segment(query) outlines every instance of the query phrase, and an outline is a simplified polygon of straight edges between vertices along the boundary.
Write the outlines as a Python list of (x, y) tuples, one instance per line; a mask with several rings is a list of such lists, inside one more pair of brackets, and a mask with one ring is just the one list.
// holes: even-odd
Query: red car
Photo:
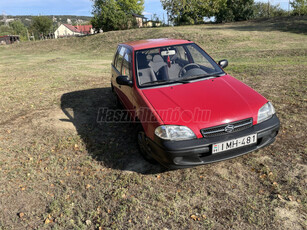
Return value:
[(150, 39), (119, 44), (112, 65), (112, 72), (111, 85), (113, 91), (121, 103), (129, 113), (132, 120), (139, 123), (137, 138), (141, 152), (147, 160), (156, 161), (169, 168), (184, 168), (228, 159), (242, 155), (273, 143), (279, 131), (280, 123), (273, 106), (268, 100), (248, 86), (226, 73), (223, 69), (228, 65), (228, 60), (223, 60), (216, 63), (206, 52), (190, 40), (164, 39)]

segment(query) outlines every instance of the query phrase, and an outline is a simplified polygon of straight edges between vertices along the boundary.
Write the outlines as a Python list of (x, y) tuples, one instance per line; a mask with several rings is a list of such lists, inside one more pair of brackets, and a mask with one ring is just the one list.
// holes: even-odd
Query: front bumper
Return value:
[[(150, 140), (149, 144), (152, 151), (152, 157), (157, 160), (161, 164), (171, 169), (191, 167), (204, 164), (211, 163), (233, 158), (261, 148), (274, 142), (280, 127), (280, 122), (277, 116), (275, 115), (268, 120), (241, 131), (220, 136), (196, 139), (184, 141), (166, 141), (161, 139), (156, 136), (154, 141)], [(250, 135), (251, 134), (257, 134), (257, 142), (251, 145), (241, 147), (223, 152), (212, 154), (212, 144), (218, 143)]]

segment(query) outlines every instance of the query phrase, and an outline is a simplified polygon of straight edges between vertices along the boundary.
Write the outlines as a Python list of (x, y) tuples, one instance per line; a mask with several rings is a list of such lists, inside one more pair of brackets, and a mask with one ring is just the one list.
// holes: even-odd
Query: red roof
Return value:
[(64, 24), (64, 26), (65, 26), (69, 29), (74, 32), (80, 33), (82, 32), (75, 27), (75, 26), (67, 24)]
[(92, 26), (93, 25), (77, 25), (76, 28), (83, 33), (89, 34), (91, 32)]
[(193, 43), (193, 42), (188, 40), (174, 39), (165, 38), (162, 38), (158, 39), (151, 39), (135, 41), (128, 42), (123, 44), (130, 46), (135, 50), (139, 50), (143, 49), (159, 47), (172, 45), (176, 45), (189, 43)]

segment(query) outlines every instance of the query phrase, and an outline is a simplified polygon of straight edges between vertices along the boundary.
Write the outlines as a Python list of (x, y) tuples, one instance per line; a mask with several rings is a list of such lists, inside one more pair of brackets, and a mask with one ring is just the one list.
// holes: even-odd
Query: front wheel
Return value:
[(155, 159), (152, 156), (152, 151), (149, 145), (149, 141), (148, 138), (145, 133), (142, 127), (139, 127), (137, 133), (137, 140), (140, 152), (144, 159), (151, 163), (157, 163)]

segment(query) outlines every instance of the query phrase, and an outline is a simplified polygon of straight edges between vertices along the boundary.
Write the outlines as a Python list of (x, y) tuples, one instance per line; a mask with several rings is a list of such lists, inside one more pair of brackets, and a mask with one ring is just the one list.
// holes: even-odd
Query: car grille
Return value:
[(241, 131), (248, 128), (252, 126), (253, 122), (253, 119), (251, 118), (247, 118), (249, 119), (246, 119), (234, 122), (221, 125), (213, 127), (202, 129), (200, 130), (203, 136), (206, 137), (211, 137), (223, 135), (229, 133), (225, 131), (225, 127), (229, 125), (233, 125), (233, 130), (231, 133)]

